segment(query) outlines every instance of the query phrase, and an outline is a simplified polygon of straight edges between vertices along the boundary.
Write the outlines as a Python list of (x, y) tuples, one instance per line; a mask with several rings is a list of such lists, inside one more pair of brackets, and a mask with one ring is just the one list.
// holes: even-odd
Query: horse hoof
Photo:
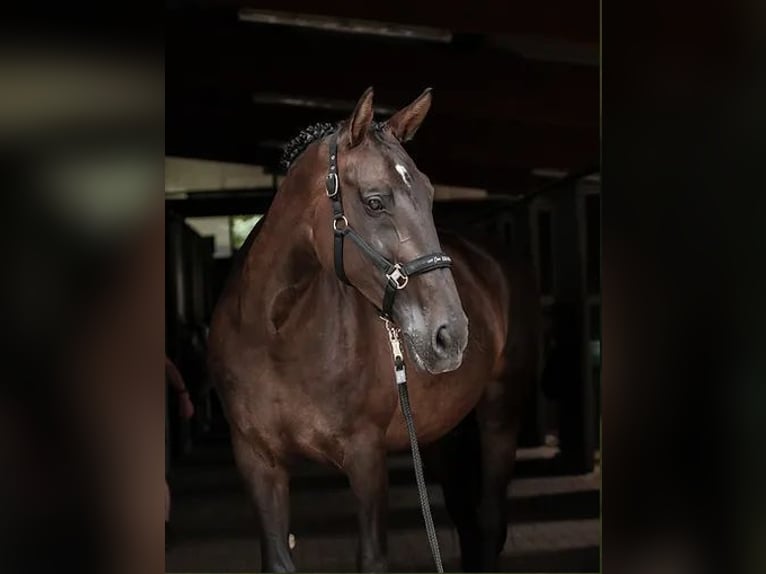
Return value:
[(296, 545), (296, 541), (295, 537), (291, 532), (288, 537), (288, 543), (290, 550), (294, 549)]

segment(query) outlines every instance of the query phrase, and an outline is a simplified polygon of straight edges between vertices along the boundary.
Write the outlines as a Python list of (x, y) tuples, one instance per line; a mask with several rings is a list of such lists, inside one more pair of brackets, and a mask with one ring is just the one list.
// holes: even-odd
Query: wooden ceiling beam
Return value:
[(194, 3), (193, 7), (211, 10), (270, 10), (280, 12), (321, 15), (347, 19), (355, 19), (439, 28), (459, 32), (482, 32), (563, 38), (567, 40), (597, 42), (599, 35), (599, 3), (595, 0), (549, 0), (545, 2), (510, 2), (503, 0), (484, 0), (480, 2), (431, 4), (397, 0), (376, 3), (327, 0), (320, 2), (309, 0), (202, 0)]

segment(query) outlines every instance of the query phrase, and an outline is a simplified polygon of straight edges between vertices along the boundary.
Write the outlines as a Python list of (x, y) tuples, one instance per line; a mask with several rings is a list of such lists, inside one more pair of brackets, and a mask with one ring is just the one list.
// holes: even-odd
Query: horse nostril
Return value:
[(453, 345), (453, 338), (447, 325), (441, 325), (436, 331), (434, 339), (434, 348), (438, 355), (443, 356), (449, 354)]

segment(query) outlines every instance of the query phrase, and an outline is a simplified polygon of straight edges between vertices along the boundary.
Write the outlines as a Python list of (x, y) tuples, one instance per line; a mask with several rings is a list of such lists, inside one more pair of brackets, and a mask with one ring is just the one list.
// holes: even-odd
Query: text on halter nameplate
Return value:
[(425, 262), (428, 264), (435, 264), (446, 263), (451, 264), (453, 259), (447, 255), (435, 255), (431, 257)]

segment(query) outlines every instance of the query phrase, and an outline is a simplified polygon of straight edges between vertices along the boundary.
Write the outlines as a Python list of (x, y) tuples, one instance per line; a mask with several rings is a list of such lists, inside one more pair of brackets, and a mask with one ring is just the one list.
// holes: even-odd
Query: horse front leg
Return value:
[(483, 571), (497, 571), (499, 556), (506, 542), (508, 523), (507, 494), (515, 462), (519, 428), (520, 428), (518, 407), (513, 403), (504, 381), (495, 381), (491, 383), (477, 409), (480, 442), (482, 459), (481, 496), (477, 512), (477, 516), (481, 538), (480, 552)]
[(386, 452), (383, 433), (377, 430), (362, 432), (352, 437), (346, 449), (343, 466), (358, 502), (359, 540), (357, 559), (357, 567), (359, 572), (384, 572), (388, 570), (387, 557), (387, 533), (386, 528), (388, 473), (386, 458)]
[(272, 454), (258, 450), (246, 438), (233, 433), (232, 441), (235, 458), (241, 473), (244, 478), (256, 507), (260, 528), (261, 558), (263, 572), (296, 572), (289, 546), (289, 476), (286, 469)]

